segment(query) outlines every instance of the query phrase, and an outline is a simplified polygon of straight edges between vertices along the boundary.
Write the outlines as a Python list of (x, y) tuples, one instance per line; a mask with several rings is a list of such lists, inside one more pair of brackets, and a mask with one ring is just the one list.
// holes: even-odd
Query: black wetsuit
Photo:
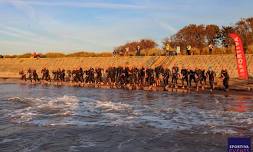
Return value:
[(172, 84), (177, 85), (178, 76), (179, 68), (175, 66), (172, 68)]
[(30, 80), (32, 82), (33, 75), (32, 72), (31, 68), (30, 70), (29, 68), (27, 73), (28, 75), (28, 80)]
[(136, 84), (138, 84), (138, 70), (139, 69), (135, 68), (131, 70), (132, 72), (132, 79), (131, 83)]
[(221, 72), (221, 76), (223, 79), (223, 85), (225, 90), (227, 90), (229, 87), (229, 75), (227, 71), (228, 70), (222, 70)]
[(156, 67), (154, 71), (155, 71), (155, 78), (158, 79), (159, 79), (159, 76), (161, 71), (161, 67), (159, 66), (160, 67)]
[(164, 86), (167, 86), (169, 84), (169, 80), (170, 74), (171, 73), (169, 69), (165, 69), (163, 73), (163, 80)]
[(80, 78), (78, 78), (80, 82), (84, 82), (84, 72), (82, 68), (79, 69), (78, 77)]
[(181, 70), (182, 80), (182, 84), (184, 87), (184, 81), (186, 81), (188, 87), (189, 83), (188, 79), (189, 71), (187, 69), (183, 69)]
[(100, 68), (96, 69), (96, 75), (97, 73), (96, 78), (96, 82), (98, 83), (102, 82), (102, 70), (103, 69)]
[(46, 78), (46, 68), (43, 68), (41, 71), (42, 75), (41, 80), (45, 80)]
[(202, 85), (202, 78), (203, 80), (202, 75), (202, 71), (200, 69), (196, 69), (198, 70), (195, 70), (195, 82), (197, 86)]
[(64, 68), (61, 72), (60, 70), (60, 79), (61, 81), (65, 81), (65, 71)]
[(205, 70), (202, 70), (201, 73), (202, 77), (202, 81), (201, 79), (202, 83), (204, 83), (205, 86), (206, 84), (206, 75)]
[(46, 68), (45, 73), (46, 77), (45, 78), (46, 81), (51, 81), (50, 74), (49, 75), (49, 70), (47, 69)]
[(37, 72), (35, 71), (37, 70), (33, 70), (32, 74), (33, 76), (33, 78), (35, 82), (40, 80), (39, 79)]
[(139, 83), (142, 85), (146, 84), (145, 83), (145, 68), (141, 68), (139, 71), (139, 77), (138, 75), (139, 80)]
[(211, 70), (208, 70), (206, 74), (209, 80), (210, 89), (213, 90), (214, 88), (214, 82), (215, 76), (215, 72)]
[(23, 70), (18, 73), (21, 75), (21, 80), (25, 80), (26, 82), (26, 75)]
[(129, 68), (127, 66), (124, 71), (125, 73), (125, 80), (124, 78), (125, 84), (129, 84), (130, 72)]
[(195, 83), (196, 82), (195, 77), (195, 71), (191, 70), (189, 72), (189, 84), (191, 88), (192, 84), (192, 81), (193, 79)]
[(152, 85), (153, 85), (154, 81), (154, 70), (150, 68), (146, 70), (146, 72), (147, 76), (146, 81), (149, 86)]

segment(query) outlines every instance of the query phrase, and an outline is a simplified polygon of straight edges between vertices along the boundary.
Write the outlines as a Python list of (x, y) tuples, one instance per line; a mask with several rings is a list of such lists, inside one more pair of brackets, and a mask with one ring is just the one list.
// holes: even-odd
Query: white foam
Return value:
[(53, 112), (56, 110), (58, 113), (52, 113), (51, 116), (58, 116), (56, 115), (66, 116), (71, 115), (72, 112), (78, 107), (78, 103), (79, 101), (77, 97), (73, 96), (67, 96), (65, 95), (61, 97), (51, 98), (26, 98), (22, 99), (18, 97), (10, 98), (8, 99), (11, 100), (28, 100), (33, 103), (33, 105), (29, 107), (27, 107), (23, 109), (18, 109), (8, 114), (12, 120), (18, 123), (22, 123), (31, 121), (34, 123), (41, 124), (41, 121), (44, 121), (42, 120), (35, 120), (40, 116), (44, 114), (39, 111), (43, 110), (46, 112), (48, 111), (49, 112), (53, 110)]
[[(10, 98), (7, 100), (16, 101), (26, 101), (30, 103), (28, 108), (18, 109), (10, 113), (9, 115), (14, 122), (32, 124), (44, 126), (54, 126), (75, 125), (79, 126), (92, 125), (99, 125), (114, 126), (129, 125), (134, 126), (145, 125), (163, 129), (182, 130), (190, 130), (193, 128), (206, 127), (209, 129), (202, 132), (205, 133), (212, 133), (235, 134), (237, 133), (234, 126), (247, 125), (253, 125), (253, 112), (246, 112), (242, 113), (238, 112), (223, 111), (222, 109), (206, 110), (208, 109), (201, 109), (195, 106), (176, 106), (169, 107), (164, 106), (158, 107), (150, 105), (132, 105), (125, 103), (108, 101), (104, 101), (83, 97), (70, 96), (64, 95), (65, 96), (54, 97), (32, 98), (26, 98), (16, 97)], [(215, 100), (215, 105), (222, 104), (222, 101)]]
[(13, 100), (16, 101), (22, 100), (22, 98), (18, 97), (11, 97), (6, 100), (11, 101)]
[(105, 102), (101, 101), (97, 101), (96, 104), (96, 108), (100, 108), (107, 112), (112, 111), (116, 112), (128, 110), (132, 110), (131, 109), (130, 105), (121, 103), (116, 103), (109, 101), (103, 101)]
[(226, 128), (223, 129), (219, 128), (214, 128), (216, 129), (211, 129), (211, 131), (215, 134), (220, 134), (231, 135), (239, 133), (238, 132), (232, 129)]
[(16, 141), (20, 139), (18, 138), (13, 139), (9, 138), (4, 138), (6, 139), (3, 139), (0, 143), (3, 144)]
[(31, 104), (32, 102), (30, 98), (16, 97), (11, 97), (7, 99), (8, 101), (17, 102), (23, 103), (27, 103)]

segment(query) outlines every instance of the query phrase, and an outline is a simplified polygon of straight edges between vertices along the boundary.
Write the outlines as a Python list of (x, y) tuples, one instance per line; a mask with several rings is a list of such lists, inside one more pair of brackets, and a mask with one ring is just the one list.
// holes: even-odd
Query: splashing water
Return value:
[[(136, 137), (135, 134), (140, 133), (144, 133), (145, 128), (149, 128), (151, 134), (158, 131), (158, 133), (152, 137), (141, 139), (144, 144), (156, 138), (162, 139), (165, 133), (170, 133), (170, 137), (174, 136), (172, 133), (186, 132), (191, 134), (193, 139), (203, 138), (201, 136), (218, 136), (253, 135), (253, 98), (249, 97), (231, 96), (229, 97), (192, 94), (185, 95), (179, 94), (157, 93), (140, 91), (133, 92), (122, 90), (103, 90), (91, 89), (67, 88), (41, 88), (43, 87), (30, 88), (25, 86), (7, 85), (1, 92), (0, 104), (1, 108), (0, 113), (0, 122), (2, 126), (11, 125), (32, 127), (35, 133), (32, 137), (36, 137), (38, 127), (45, 128), (48, 132), (52, 128), (68, 128), (69, 131), (72, 127), (85, 128), (100, 128), (90, 132), (96, 133), (99, 139), (109, 137), (115, 134), (110, 128), (121, 128), (115, 132), (121, 135), (116, 138), (122, 138), (125, 136), (132, 136), (119, 143), (118, 148), (122, 148), (126, 145), (133, 142)], [(80, 138), (77, 145), (70, 145), (67, 150), (74, 151), (79, 151), (79, 149), (86, 149), (90, 147), (99, 147), (100, 141), (92, 141), (94, 136), (89, 136), (89, 134), (85, 134), (85, 138), (83, 137), (68, 135), (72, 138)], [(6, 138), (0, 141), (0, 145), (10, 143), (16, 139), (21, 142), (18, 138)], [(29, 150), (40, 147), (40, 141)], [(126, 134), (121, 133), (122, 128), (127, 128)], [(101, 132), (102, 128), (107, 128), (109, 127), (106, 132)], [(136, 128), (142, 130), (137, 132), (131, 132)], [(9, 132), (0, 131), (3, 135)], [(106, 138), (104, 142), (110, 140)], [(31, 139), (30, 135), (27, 140)], [(8, 128), (2, 127), (4, 130)]]

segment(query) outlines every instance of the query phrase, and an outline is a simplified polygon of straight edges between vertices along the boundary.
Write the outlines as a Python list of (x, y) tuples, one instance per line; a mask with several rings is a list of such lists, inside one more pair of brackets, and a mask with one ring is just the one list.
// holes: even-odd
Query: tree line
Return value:
[[(169, 46), (172, 50), (179, 46), (183, 51), (189, 44), (193, 48), (199, 52), (196, 54), (204, 54), (210, 44), (216, 48), (216, 53), (219, 53), (219, 51), (224, 51), (221, 53), (232, 53), (232, 48), (234, 45), (233, 40), (229, 36), (230, 33), (236, 33), (240, 35), (242, 39), (245, 49), (246, 53), (252, 53), (253, 39), (253, 17), (248, 18), (244, 18), (240, 20), (231, 26), (220, 26), (213, 24), (206, 25), (202, 24), (201, 25), (191, 24), (186, 26), (181, 29), (175, 34), (169, 37), (165, 38), (162, 42), (163, 45), (161, 49), (155, 49), (159, 51), (164, 50)], [(125, 54), (127, 50), (133, 55), (138, 45), (144, 52), (145, 55), (147, 50), (148, 51), (157, 47), (157, 43), (151, 39), (141, 39), (141, 40), (129, 42), (123, 45), (119, 46), (114, 49), (114, 53), (121, 54)]]

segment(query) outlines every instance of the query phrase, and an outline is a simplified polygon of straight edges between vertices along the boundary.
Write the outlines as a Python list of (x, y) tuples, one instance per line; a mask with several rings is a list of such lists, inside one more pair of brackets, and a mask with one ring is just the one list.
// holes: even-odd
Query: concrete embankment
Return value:
[[(197, 55), (195, 56), (180, 56), (168, 57), (162, 56), (160, 57), (156, 56), (134, 57), (91, 57), (69, 58), (43, 58), (39, 59), (27, 58), (6, 58), (0, 59), (0, 78), (15, 78), (19, 77), (18, 72), (23, 69), (23, 70), (27, 70), (28, 68), (32, 68), (37, 70), (39, 74), (42, 68), (46, 67), (50, 70), (55, 70), (59, 68), (63, 68), (67, 70), (69, 69), (73, 69), (81, 67), (85, 68), (94, 67), (99, 67), (106, 68), (110, 66), (122, 66), (149, 67), (153, 67), (161, 65), (171, 68), (175, 63), (180, 67), (184, 66), (186, 67), (195, 68), (195, 67), (208, 69), (206, 68), (211, 67), (218, 73), (223, 67), (228, 69), (231, 78), (238, 78), (237, 70), (236, 59), (234, 55)], [(247, 58), (248, 70), (251, 77), (253, 76), (253, 55), (248, 53)]]

